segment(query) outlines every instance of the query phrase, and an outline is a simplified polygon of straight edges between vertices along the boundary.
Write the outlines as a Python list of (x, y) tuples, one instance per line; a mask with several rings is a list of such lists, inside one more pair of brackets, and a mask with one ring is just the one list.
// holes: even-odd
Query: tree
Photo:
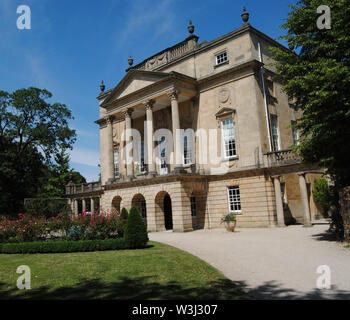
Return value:
[(47, 176), (53, 158), (59, 154), (61, 149), (70, 149), (76, 138), (75, 131), (69, 128), (68, 121), (73, 118), (70, 111), (64, 104), (56, 103), (51, 104), (46, 101), (53, 96), (48, 90), (31, 87), (27, 89), (20, 89), (10, 93), (0, 90), (0, 191), (1, 195), (0, 212), (4, 214), (16, 214), (23, 209), (23, 199), (37, 195), (41, 188), (43, 181)]
[[(285, 23), (281, 27), (286, 30), (286, 35), (279, 37), (288, 41), (290, 48), (295, 49), (295, 52), (278, 48), (270, 48), (274, 53), (277, 71), (283, 83), (283, 89), (287, 94), (296, 109), (302, 110), (303, 115), (296, 125), (301, 132), (300, 144), (297, 149), (306, 161), (319, 163), (326, 168), (328, 173), (335, 182), (334, 197), (337, 197), (339, 189), (350, 184), (350, 168), (349, 164), (350, 152), (350, 25), (350, 0), (302, 0), (291, 6), (291, 10)], [(331, 29), (318, 29), (317, 19), (323, 19), (316, 9), (321, 5), (327, 5), (331, 11)]]
[(44, 164), (42, 155), (33, 147), (28, 147), (24, 156), (18, 157), (17, 154), (17, 147), (16, 143), (11, 143), (3, 141), (2, 148), (0, 148), (0, 213), (7, 215), (15, 215), (23, 210), (23, 200), (27, 197), (35, 197), (39, 191), (42, 184), (43, 179), (46, 175), (48, 171), (48, 167)]
[(66, 185), (70, 182), (77, 184), (86, 183), (86, 179), (79, 173), (70, 168), (69, 163), (70, 158), (66, 151), (67, 150), (62, 149), (55, 157), (55, 163), (50, 170), (49, 175), (47, 182), (44, 186), (44, 188), (42, 196), (47, 197), (64, 197), (66, 190)]
[(147, 230), (145, 223), (138, 210), (134, 205), (130, 210), (126, 223), (124, 233), (124, 237), (127, 247), (135, 249), (137, 248), (141, 248), (145, 247), (148, 241), (148, 237)]

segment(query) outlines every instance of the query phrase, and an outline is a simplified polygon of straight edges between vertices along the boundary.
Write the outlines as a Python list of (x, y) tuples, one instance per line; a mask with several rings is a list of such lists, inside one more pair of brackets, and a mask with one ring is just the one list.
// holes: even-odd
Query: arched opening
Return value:
[(137, 194), (133, 197), (132, 202), (132, 206), (135, 206), (138, 210), (140, 213), (146, 224), (147, 226), (147, 214), (146, 205), (146, 201), (143, 195), (141, 194)]
[(116, 212), (120, 213), (121, 209), (121, 202), (122, 198), (119, 196), (115, 196), (112, 201), (112, 211), (116, 211)]
[(171, 230), (173, 229), (172, 208), (170, 195), (165, 191), (161, 191), (156, 195), (155, 200), (155, 211), (156, 227), (157, 231)]
[(169, 194), (166, 194), (164, 197), (164, 219), (165, 229), (167, 230), (171, 230), (173, 229), (172, 210), (171, 198), (170, 198)]

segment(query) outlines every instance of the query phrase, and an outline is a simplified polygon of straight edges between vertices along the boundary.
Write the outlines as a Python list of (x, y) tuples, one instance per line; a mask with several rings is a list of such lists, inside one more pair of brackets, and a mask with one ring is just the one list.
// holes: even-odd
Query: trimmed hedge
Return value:
[(125, 228), (127, 219), (129, 214), (127, 209), (123, 207), (120, 214), (121, 221), (121, 225), (120, 234), (122, 237), (124, 234)]
[(58, 253), (81, 252), (96, 251), (115, 250), (119, 250), (128, 249), (125, 242), (123, 238), (119, 238), (117, 239), (95, 240), (65, 241), (30, 242), (18, 243), (6, 243), (0, 244), (0, 253), (9, 254), (18, 254), (51, 253)]
[(146, 225), (137, 208), (134, 205), (130, 210), (126, 223), (124, 231), (124, 239), (126, 244), (128, 248), (136, 249), (137, 248), (144, 248), (149, 240), (148, 237)]

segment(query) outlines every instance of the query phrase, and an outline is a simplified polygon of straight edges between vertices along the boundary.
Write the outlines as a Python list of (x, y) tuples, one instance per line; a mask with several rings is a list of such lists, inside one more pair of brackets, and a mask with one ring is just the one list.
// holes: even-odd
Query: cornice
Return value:
[(148, 99), (147, 97), (141, 98), (146, 92), (150, 92), (154, 91), (158, 88), (164, 87), (167, 84), (169, 84), (169, 87), (177, 87), (182, 85), (180, 84), (195, 86), (196, 84), (196, 79), (185, 75), (180, 74), (176, 72), (170, 72), (168, 77), (167, 77), (147, 86), (135, 91), (128, 94), (118, 99), (106, 104), (103, 106), (106, 110), (110, 111), (111, 107), (114, 107), (127, 101), (133, 98), (137, 98), (137, 100), (141, 99), (141, 104), (143, 100)]

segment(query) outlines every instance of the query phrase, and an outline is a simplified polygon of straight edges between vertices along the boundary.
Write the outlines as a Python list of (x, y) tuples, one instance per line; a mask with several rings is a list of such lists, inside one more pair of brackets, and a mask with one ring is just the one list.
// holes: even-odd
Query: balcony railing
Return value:
[(155, 55), (143, 62), (131, 68), (136, 69), (150, 71), (167, 64), (192, 51), (197, 45), (198, 37), (194, 36), (190, 36), (185, 40), (179, 43), (174, 46), (163, 51)]
[(66, 188), (66, 194), (69, 195), (83, 193), (93, 192), (102, 190), (101, 185), (102, 184), (98, 181), (99, 182), (93, 182), (81, 184), (77, 184), (67, 185)]
[(271, 152), (266, 153), (267, 159), (267, 163), (268, 167), (270, 167), (288, 165), (301, 163), (303, 160), (301, 156), (294, 152), (290, 149), (286, 150), (283, 150)]

